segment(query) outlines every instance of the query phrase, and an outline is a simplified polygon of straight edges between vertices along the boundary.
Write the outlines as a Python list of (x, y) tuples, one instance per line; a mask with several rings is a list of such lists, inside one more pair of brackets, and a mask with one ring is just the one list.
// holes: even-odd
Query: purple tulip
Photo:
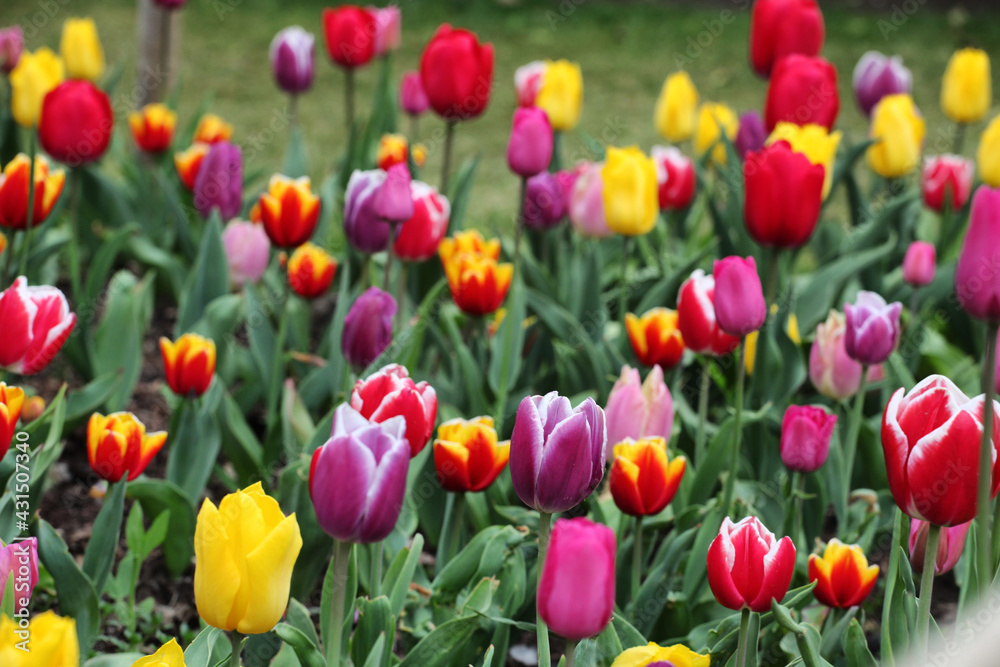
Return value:
[(604, 213), (603, 196), (603, 179), (601, 174), (603, 163), (584, 162), (577, 168), (578, 174), (568, 198), (568, 210), (571, 223), (578, 233), (591, 237), (604, 237), (610, 235), (611, 231), (608, 227)]
[(767, 135), (763, 120), (757, 111), (749, 111), (740, 116), (738, 130), (734, 142), (735, 151), (742, 158), (749, 152), (758, 152), (764, 147)]
[(30, 598), (39, 578), (38, 565), (37, 538), (31, 537), (5, 546), (0, 540), (0, 600), (3, 599), (8, 578), (12, 577), (14, 604), (15, 611), (19, 611), (27, 608)]
[(514, 489), (525, 504), (541, 512), (554, 513), (566, 511), (585, 500), (603, 479), (606, 460), (607, 436), (604, 412), (590, 397), (573, 409), (568, 399), (552, 391), (544, 396), (527, 396), (519, 405), (511, 438), (510, 468)]
[(662, 368), (658, 365), (654, 365), (641, 385), (639, 371), (627, 365), (622, 368), (621, 375), (612, 388), (605, 411), (608, 435), (608, 452), (609, 462), (614, 460), (613, 446), (628, 438), (638, 440), (644, 437), (661, 437), (670, 440), (674, 416), (673, 400), (669, 390), (664, 381)]
[(182, 7), (186, 2), (188, 0), (153, 0), (153, 3), (157, 5), (163, 9), (168, 11), (178, 9)]
[(7, 73), (11, 72), (18, 63), (24, 48), (24, 39), (22, 29), (20, 25), (16, 25), (0, 29), (0, 71)]
[(411, 71), (404, 74), (401, 81), (399, 97), (401, 109), (407, 114), (411, 116), (419, 116), (428, 110), (429, 106), (429, 101), (423, 86), (421, 77), (419, 72), (415, 71)]
[(392, 222), (402, 222), (407, 221), (414, 216), (415, 207), (411, 190), (411, 177), (406, 164), (398, 163), (389, 168), (384, 181), (377, 192), (375, 208), (376, 214), (380, 219)]
[(528, 179), (527, 183), (524, 208), (524, 218), (527, 226), (534, 229), (549, 229), (559, 224), (567, 213), (566, 198), (559, 177), (555, 174), (548, 172), (542, 172)]
[[(941, 527), (938, 548), (935, 561), (935, 575), (939, 576), (953, 569), (962, 555), (968, 531), (973, 521), (969, 521), (956, 526), (946, 527)], [(911, 519), (908, 543), (911, 565), (916, 572), (922, 572), (923, 569), (930, 523), (916, 519)]]
[(848, 356), (864, 365), (878, 364), (886, 361), (894, 350), (900, 335), (899, 319), (902, 306), (898, 301), (888, 305), (879, 294), (868, 291), (859, 291), (855, 304), (845, 304), (845, 348)]
[(714, 303), (716, 319), (721, 329), (726, 333), (733, 336), (742, 337), (761, 328), (766, 318), (767, 310), (755, 261), (753, 257), (742, 258), (737, 256), (730, 256), (714, 262), (713, 274), (715, 280)]
[(331, 438), (313, 453), (309, 478), (309, 493), (315, 508), (317, 519), (322, 529), (337, 540), (356, 543), (376, 543), (386, 538), (394, 529), (403, 504), (410, 457), (410, 446), (404, 436), (406, 424), (402, 416), (391, 417), (380, 423), (371, 422), (346, 403), (339, 406), (334, 414)]
[(280, 30), (272, 41), (270, 47), (270, 58), (272, 69), (278, 86), (290, 94), (298, 94), (304, 92), (310, 88), (314, 80), (315, 36), (299, 26), (292, 26)]
[(358, 297), (346, 316), (344, 322), (341, 345), (343, 355), (354, 368), (363, 369), (370, 365), (388, 346), (392, 339), (392, 322), (397, 310), (396, 300), (390, 294), (376, 287), (371, 287)]
[(903, 66), (901, 56), (888, 57), (877, 51), (868, 51), (858, 61), (853, 74), (853, 86), (857, 102), (864, 115), (869, 116), (877, 103), (884, 97), (891, 94), (910, 93), (912, 86), (912, 76), (910, 70)]
[(234, 220), (227, 225), (222, 235), (222, 239), (228, 263), (231, 280), (239, 286), (249, 282), (255, 283), (262, 277), (269, 263), (271, 243), (262, 225), (244, 221)]
[(202, 216), (207, 219), (213, 209), (217, 209), (224, 222), (238, 216), (242, 207), (242, 162), (241, 149), (227, 141), (220, 141), (212, 144), (199, 169), (194, 186), (194, 205)]
[(386, 172), (380, 169), (365, 171), (355, 170), (348, 183), (345, 195), (344, 224), (346, 237), (352, 246), (361, 253), (372, 254), (386, 250), (388, 244), (389, 224), (379, 216), (376, 206), (377, 195), (387, 176)]
[(828, 457), (830, 442), (838, 417), (818, 407), (790, 405), (785, 411), (782, 423), (780, 446), (780, 452), (783, 464), (792, 471), (813, 472), (822, 467)]
[(1000, 272), (997, 267), (998, 240), (1000, 236), (1000, 190), (983, 185), (979, 187), (973, 198), (970, 221), (955, 272), (955, 290), (961, 305), (971, 316), (988, 321), (1000, 321)]
[(511, 171), (523, 178), (534, 176), (546, 170), (551, 160), (553, 151), (553, 131), (547, 113), (538, 107), (520, 107), (515, 110), (507, 150), (507, 162)]

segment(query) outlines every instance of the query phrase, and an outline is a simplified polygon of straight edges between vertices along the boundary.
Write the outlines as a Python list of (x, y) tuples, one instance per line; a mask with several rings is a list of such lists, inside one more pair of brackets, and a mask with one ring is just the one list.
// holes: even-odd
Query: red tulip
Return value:
[(751, 18), (750, 39), (750, 56), (752, 67), (761, 77), (768, 77), (779, 58), (792, 54), (815, 56), (819, 54), (823, 45), (825, 33), (823, 17), (817, 2), (813, 0), (757, 0), (754, 4)]
[(745, 189), (744, 219), (750, 236), (761, 245), (782, 248), (793, 248), (801, 246), (810, 238), (818, 221), (822, 198), (825, 170), (821, 164), (812, 164), (805, 154), (794, 152), (787, 141), (779, 141), (758, 151), (748, 153), (743, 166)]
[(436, 188), (420, 181), (412, 181), (410, 185), (414, 208), (413, 216), (398, 227), (398, 234), (393, 247), (395, 255), (403, 260), (414, 261), (424, 261), (432, 257), (437, 253), (438, 247), (447, 231), (450, 213), (450, 205), (448, 199), (439, 193)]
[(437, 114), (448, 120), (454, 121), (475, 118), (485, 110), (490, 98), (494, 65), (494, 51), (491, 43), (481, 44), (474, 33), (463, 29), (454, 29), (448, 24), (442, 24), (426, 47), (421, 58), (420, 71), (423, 86), (431, 106)]
[(787, 121), (798, 125), (813, 124), (821, 125), (830, 130), (836, 121), (839, 109), (839, 101), (837, 89), (837, 72), (833, 65), (823, 58), (798, 55), (789, 55), (775, 63), (768, 89), (765, 108), (765, 124), (768, 132), (772, 132), (779, 121)]
[(351, 395), (350, 405), (367, 419), (379, 423), (398, 415), (404, 416), (406, 424), (405, 438), (409, 441), (412, 456), (416, 456), (428, 442), (432, 434), (437, 412), (437, 399), (435, 390), (426, 382), (415, 383), (409, 376), (407, 369), (392, 363), (366, 378), (358, 380)]
[(43, 101), (41, 117), (38, 130), (41, 146), (53, 158), (72, 167), (99, 159), (107, 149), (111, 138), (115, 118), (107, 94), (86, 80), (67, 80), (48, 93)]
[(16, 278), (12, 286), (0, 294), (0, 322), (4, 323), (0, 329), (0, 367), (22, 375), (31, 375), (43, 371), (58, 353), (73, 329), (76, 319), (75, 314), (71, 313), (65, 296), (58, 288), (47, 286), (29, 287), (24, 276)]
[(707, 573), (710, 587), (718, 602), (727, 608), (738, 611), (745, 608), (758, 612), (770, 611), (772, 598), (780, 601), (788, 590), (795, 567), (796, 550), (791, 538), (786, 536), (779, 540), (755, 517), (750, 516), (735, 524), (727, 517), (723, 521), (719, 534), (711, 544), (707, 557)]
[(324, 9), (322, 17), (327, 50), (331, 59), (344, 68), (353, 69), (367, 64), (375, 56), (375, 44), (376, 24), (375, 17), (368, 11), (360, 7), (351, 5), (343, 5), (336, 8)]
[(922, 184), (923, 198), (927, 207), (938, 212), (943, 211), (946, 194), (948, 198), (948, 205), (952, 212), (962, 208), (968, 200), (971, 192), (975, 169), (971, 160), (955, 155), (946, 154), (926, 158), (922, 169)]
[[(973, 522), (968, 522), (958, 525), (941, 529), (937, 553), (935, 560), (935, 575), (939, 576), (953, 569), (962, 555), (968, 532)], [(930, 524), (926, 522), (915, 519), (911, 521), (908, 543), (910, 559), (910, 563), (914, 571), (922, 573), (926, 554), (926, 542), (929, 535)]]
[(722, 330), (716, 318), (715, 307), (715, 278), (711, 275), (706, 275), (703, 270), (697, 268), (682, 285), (678, 293), (677, 308), (679, 319), (679, 327), (686, 347), (697, 353), (723, 356), (732, 352), (739, 344), (739, 338), (728, 334)]
[(656, 167), (658, 188), (658, 199), (660, 209), (666, 211), (684, 210), (689, 206), (694, 196), (696, 179), (694, 168), (692, 160), (675, 147), (654, 146), (651, 150), (651, 156)]

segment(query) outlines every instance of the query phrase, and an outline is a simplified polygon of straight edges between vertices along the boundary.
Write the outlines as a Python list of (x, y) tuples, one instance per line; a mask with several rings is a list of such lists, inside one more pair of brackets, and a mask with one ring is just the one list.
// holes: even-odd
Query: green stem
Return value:
[(739, 457), (741, 442), (741, 424), (744, 398), (745, 372), (745, 365), (743, 361), (745, 352), (746, 338), (742, 337), (736, 354), (737, 374), (736, 397), (733, 442), (730, 454), (730, 469), (725, 482), (722, 508), (724, 512), (730, 513), (734, 509), (732, 506), (736, 479), (738, 471)]
[(231, 654), (229, 663), (230, 667), (240, 667), (241, 661), (240, 662), (242, 647), (242, 637), (240, 633), (235, 630), (230, 633), (231, 637)]
[(956, 155), (961, 155), (964, 147), (964, 140), (966, 132), (966, 124), (960, 122), (956, 124), (956, 130), (955, 139), (952, 152)]
[(751, 613), (749, 608), (743, 608), (741, 615), (741, 620), (739, 634), (737, 653), (737, 659), (734, 667), (747, 667), (747, 658), (749, 651), (749, 632)]
[(412, 146), (418, 141), (419, 131), (419, 115), (410, 115), (410, 128), (409, 145), (412, 153)]
[(697, 465), (703, 465), (705, 451), (706, 429), (708, 402), (710, 387), (710, 366), (712, 362), (710, 358), (705, 358), (702, 365), (700, 391), (698, 405), (698, 426), (695, 443), (695, 456)]
[(400, 335), (405, 319), (404, 307), (406, 300), (406, 285), (407, 263), (400, 260), (397, 278), (397, 287), (396, 294), (397, 306), (395, 322), (395, 335)]
[(622, 252), (621, 282), (619, 295), (618, 312), (618, 318), (624, 323), (627, 311), (628, 283), (627, 277), (628, 267), (628, 262), (631, 236), (623, 235)]
[(931, 524), (929, 528), (925, 552), (923, 569), (919, 594), (919, 604), (917, 614), (917, 655), (926, 655), (929, 635), (930, 613), (933, 589), (935, 566), (941, 527)]
[(844, 455), (844, 473), (842, 494), (845, 499), (845, 503), (850, 492), (857, 446), (857, 442), (863, 417), (864, 400), (867, 387), (868, 366), (862, 364), (861, 376), (853, 407), (848, 421), (848, 432), (843, 445)]
[(464, 519), (464, 512), (465, 506), (463, 493), (449, 493), (447, 498), (443, 522), (438, 547), (435, 568), (435, 573), (439, 574), (455, 554), (461, 541), (461, 526)]
[(348, 139), (353, 132), (354, 120), (354, 71), (352, 67), (345, 70), (346, 77), (345, 82), (345, 107), (347, 131)]
[(577, 641), (567, 641), (564, 654), (565, 658), (565, 667), (574, 667), (575, 661), (575, 653), (577, 646)]
[(632, 569), (631, 594), (632, 604), (636, 605), (641, 582), (641, 575), (643, 563), (642, 550), (642, 528), (643, 516), (636, 516), (635, 527), (633, 541), (633, 558)]
[[(551, 657), (549, 643), (548, 629), (546, 624), (539, 613), (536, 620), (538, 657), (538, 667), (551, 667)], [(538, 553), (539, 571), (539, 577), (544, 567), (548, 548), (552, 515), (546, 512), (540, 512), (539, 523), (539, 549)]]
[(446, 131), (442, 167), (441, 186), (440, 193), (448, 198), (448, 187), (449, 183), (454, 134), (455, 128), (458, 121), (450, 120), (446, 122)]
[(384, 541), (380, 541), (372, 554), (370, 592), (370, 596), (373, 600), (381, 595), (381, 587), (384, 546)]
[(331, 590), (331, 604), (330, 623), (327, 636), (326, 659), (327, 667), (340, 667), (341, 649), (345, 611), (346, 587), (353, 544), (334, 540), (333, 554), (334, 566), (334, 572)]
[(520, 251), (521, 241), (524, 233), (525, 221), (526, 193), (527, 178), (522, 178), (520, 188), (518, 211), (518, 215), (516, 223), (514, 257), (514, 275), (517, 276), (521, 262), (520, 257)]
[[(389, 229), (388, 236), (387, 254), (383, 286), (383, 290), (388, 293), (391, 293), (391, 272), (394, 254), (394, 244), (395, 240), (397, 223), (394, 221), (387, 221)], [(397, 308), (398, 311), (398, 303)]]
[[(886, 579), (886, 584), (881, 622), (881, 643), (885, 655), (892, 647), (890, 640), (891, 615), (893, 611), (898, 614), (902, 612), (897, 607), (894, 611), (889, 603), (893, 596), (898, 576), (899, 564), (899, 551), (898, 547), (903, 530), (903, 512), (897, 507), (895, 511), (890, 549), (889, 567)], [(894, 661), (887, 661), (887, 667), (894, 667)], [(932, 570), (937, 558), (935, 554), (935, 560), (930, 561)]]
[(997, 345), (998, 323), (990, 322), (987, 327), (986, 356), (983, 379), (985, 398), (983, 410), (983, 429), (980, 452), (976, 522), (977, 530), (978, 569), (977, 573), (980, 590), (984, 592), (991, 586), (995, 574), (991, 553), (990, 525), (991, 503), (990, 493), (993, 441), (993, 430)]
[(768, 307), (775, 303), (775, 298), (777, 293), (779, 281), (779, 269), (780, 251), (777, 249), (772, 249), (769, 254), (769, 264), (767, 282), (766, 302)]
[(28, 199), (26, 215), (26, 225), (24, 239), (22, 248), (18, 275), (26, 275), (28, 256), (30, 251), (33, 229), (36, 190), (35, 183), (35, 172), (37, 157), (37, 132), (33, 127), (29, 133), (29, 178)]
[(79, 305), (81, 297), (80, 239), (79, 228), (80, 223), (79, 208), (79, 201), (82, 179), (77, 169), (70, 169), (71, 184), (70, 203), (70, 217), (69, 221), (70, 237), (68, 252), (71, 286), (75, 303)]
[(278, 326), (278, 332), (276, 337), (271, 379), (271, 384), (269, 388), (268, 405), (268, 433), (272, 432), (279, 422), (278, 415), (280, 410), (278, 405), (283, 384), (284, 354), (285, 340), (287, 336), (288, 322), (288, 311), (291, 295), (287, 275), (282, 279), (283, 287), (283, 298)]

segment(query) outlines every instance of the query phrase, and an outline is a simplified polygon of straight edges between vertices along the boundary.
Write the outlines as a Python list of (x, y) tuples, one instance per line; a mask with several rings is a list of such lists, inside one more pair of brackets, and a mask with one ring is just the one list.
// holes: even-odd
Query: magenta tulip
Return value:
[(838, 417), (819, 407), (790, 405), (786, 410), (783, 416), (780, 446), (781, 457), (785, 466), (791, 470), (801, 472), (815, 472), (825, 463), (829, 452), (830, 442)]
[(764, 147), (767, 135), (761, 115), (756, 111), (750, 111), (740, 115), (738, 129), (734, 144), (737, 154), (741, 157), (745, 157), (747, 153), (760, 151)]
[(520, 107), (515, 110), (507, 150), (507, 162), (511, 171), (523, 178), (534, 176), (547, 169), (552, 157), (553, 147), (553, 131), (546, 112), (536, 107)]
[(411, 177), (406, 164), (398, 163), (391, 166), (386, 173), (386, 177), (379, 188), (375, 196), (375, 213), (382, 220), (398, 223), (406, 221), (413, 217), (415, 208), (411, 190)]
[(900, 332), (899, 319), (902, 307), (898, 301), (888, 305), (881, 296), (873, 292), (860, 291), (854, 304), (845, 304), (845, 348), (849, 357), (865, 365), (879, 364), (886, 361), (894, 350), (899, 339)]
[(314, 78), (315, 46), (315, 36), (299, 26), (291, 26), (278, 32), (271, 43), (269, 54), (273, 73), (278, 86), (290, 94), (298, 94), (310, 89)]
[[(966, 540), (967, 534), (973, 522), (969, 521), (955, 526), (941, 528), (935, 563), (935, 575), (939, 576), (954, 568), (962, 554)], [(915, 572), (923, 572), (927, 540), (930, 524), (918, 519), (911, 519), (908, 543), (911, 566)]]
[(973, 199), (970, 222), (955, 272), (955, 290), (962, 307), (973, 317), (994, 322), (1000, 321), (1000, 268), (997, 264), (998, 242), (1000, 238), (1000, 190), (983, 185), (978, 188)]
[(27, 609), (31, 596), (39, 578), (38, 563), (37, 538), (32, 537), (5, 545), (0, 540), (0, 600), (3, 599), (8, 579), (11, 578), (13, 589), (14, 610), (19, 611)]
[(936, 250), (933, 244), (921, 241), (914, 241), (908, 248), (903, 261), (903, 272), (904, 280), (912, 286), (917, 287), (925, 286), (933, 281), (936, 265)]
[(376, 360), (388, 346), (392, 339), (392, 323), (397, 310), (397, 303), (391, 294), (373, 286), (359, 296), (348, 312), (344, 320), (341, 342), (343, 356), (355, 369), (362, 370)]
[(856, 99), (859, 107), (866, 116), (870, 116), (873, 109), (882, 98), (890, 94), (910, 93), (912, 86), (912, 76), (909, 69), (904, 66), (900, 56), (886, 56), (876, 51), (869, 51), (862, 55), (855, 68), (852, 81)]
[(429, 107), (429, 102), (425, 91), (424, 91), (420, 73), (416, 71), (411, 71), (404, 74), (401, 81), (399, 98), (401, 109), (407, 114), (411, 116), (418, 116), (426, 112)]
[(732, 336), (742, 337), (760, 328), (766, 319), (767, 311), (764, 297), (754, 258), (750, 256), (745, 259), (737, 256), (730, 256), (714, 262), (713, 273), (715, 281), (714, 301), (716, 317), (721, 329)]

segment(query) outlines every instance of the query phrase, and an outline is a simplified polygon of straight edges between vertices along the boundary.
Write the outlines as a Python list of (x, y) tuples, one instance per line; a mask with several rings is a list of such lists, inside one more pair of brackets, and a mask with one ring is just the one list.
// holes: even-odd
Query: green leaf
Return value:
[[(388, 590), (391, 584), (390, 607), (393, 616), (398, 617), (404, 608), (408, 592), (422, 553), (424, 541), (422, 534), (418, 533), (413, 538), (412, 546), (402, 549), (387, 572), (383, 582), (383, 590)], [(395, 565), (402, 558), (404, 559), (400, 568), (396, 570)]]
[(242, 480), (250, 480), (256, 478), (263, 478), (263, 447), (247, 422), (238, 404), (228, 392), (224, 392), (222, 399), (223, 408), (219, 415), (223, 425), (221, 446), (227, 458), (233, 465), (236, 470), (237, 477)]
[[(153, 519), (155, 525), (161, 514), (169, 512), (167, 532), (171, 538), (163, 542), (163, 551), (168, 571), (175, 577), (180, 576), (189, 567), (193, 553), (193, 539), (196, 523), (195, 510), (190, 500), (180, 488), (167, 480), (153, 479), (141, 477), (128, 484), (127, 496), (141, 503), (145, 514)], [(150, 533), (154, 532), (151, 526)]]
[(103, 592), (105, 584), (113, 566), (120, 537), (126, 487), (127, 483), (124, 480), (110, 485), (109, 492), (93, 526), (91, 537), (86, 548), (82, 567), (83, 571), (93, 582), (95, 590), (99, 593)]
[(364, 663), (364, 667), (376, 667), (383, 663), (383, 653), (385, 652), (386, 636), (384, 633), (379, 635), (375, 642), (372, 646)]
[(179, 298), (182, 292), (182, 277), (188, 274), (187, 268), (172, 254), (156, 245), (149, 239), (143, 236), (134, 236), (128, 239), (127, 249), (130, 254), (142, 264), (158, 269), (157, 275), (166, 280), (171, 294), (175, 299)]
[(215, 664), (213, 657), (217, 644), (220, 649), (225, 648), (226, 655), (232, 653), (229, 649), (225, 631), (210, 626), (203, 629), (194, 639), (184, 652), (185, 667), (211, 667)]
[(76, 622), (76, 629), (81, 655), (89, 655), (91, 645), (97, 634), (100, 622), (98, 595), (91, 580), (76, 564), (65, 543), (52, 527), (44, 519), (40, 519), (38, 529), (38, 546), (39, 558), (53, 578), (62, 615), (74, 618)]
[(491, 357), (488, 372), (488, 379), (490, 386), (497, 396), (497, 415), (502, 424), (503, 412), (509, 390), (515, 386), (520, 372), (524, 342), (525, 298), (525, 289), (519, 278), (515, 277), (507, 298), (507, 312), (492, 342)]
[(289, 624), (305, 634), (312, 644), (319, 647), (319, 641), (311, 615), (307, 608), (295, 598), (290, 598), (286, 617)]
[(453, 618), (438, 626), (421, 640), (406, 656), (397, 667), (445, 667), (451, 664), (453, 655), (472, 635), (478, 626), (480, 617), (476, 616)]
[(100, 321), (93, 333), (93, 353), (91, 359), (95, 376), (101, 376), (116, 372), (121, 375), (122, 379), (106, 402), (107, 410), (113, 412), (124, 409), (132, 395), (140, 377), (144, 358), (143, 344), (152, 314), (153, 300), (152, 279), (154, 274), (149, 274), (140, 281), (130, 271), (122, 270), (114, 275), (108, 288), (105, 308)]
[(326, 667), (326, 661), (323, 655), (309, 637), (300, 630), (286, 623), (279, 623), (275, 628), (275, 633), (285, 642), (291, 646), (303, 667)]
[(130, 238), (138, 230), (138, 226), (131, 223), (120, 229), (112, 230), (101, 238), (97, 250), (87, 264), (86, 277), (83, 298), (85, 303), (95, 303), (101, 300), (101, 292), (108, 283), (108, 278), (113, 268), (118, 255), (125, 247)]
[[(357, 606), (358, 620), (351, 642), (350, 653), (354, 665), (366, 665), (372, 648), (381, 636), (385, 636), (387, 645), (392, 646), (395, 640), (395, 619), (391, 611), (389, 600), (384, 595), (371, 600), (359, 598)], [(382, 667), (388, 667), (391, 652), (384, 654), (378, 665)]]
[(852, 618), (847, 630), (843, 635), (841, 641), (847, 661), (848, 667), (878, 667), (878, 663), (872, 655), (868, 647), (864, 633), (857, 619)]
[(180, 302), (175, 332), (177, 336), (187, 332), (203, 315), (208, 304), (217, 298), (229, 293), (229, 280), (228, 263), (222, 239), (222, 223), (217, 210), (214, 209), (205, 228), (195, 265), (185, 286)]
[(134, 662), (147, 656), (141, 653), (121, 653), (114, 655), (99, 655), (92, 658), (83, 663), (83, 667), (131, 667)]
[(220, 379), (216, 378), (211, 389), (205, 396), (196, 399), (184, 398), (179, 409), (183, 410), (176, 432), (169, 434), (169, 450), (166, 479), (175, 484), (185, 493), (192, 504), (197, 502), (209, 480), (221, 446), (221, 435), (214, 415), (208, 408), (212, 401), (210, 394), (214, 392), (223, 392)]
[(296, 124), (291, 129), (288, 147), (286, 151), (282, 173), (291, 178), (298, 178), (302, 176), (306, 176), (308, 171), (308, 161), (307, 152), (302, 130), (300, 125)]
[(775, 622), (782, 628), (794, 634), (800, 634), (804, 632), (803, 626), (794, 620), (791, 615), (789, 609), (783, 606), (776, 600), (772, 599), (771, 605), (771, 609)]
[(474, 174), (481, 156), (477, 154), (476, 156), (465, 161), (455, 175), (451, 178), (449, 192), (444, 194), (448, 197), (451, 207), (449, 226), (450, 232), (464, 228), (464, 219), (471, 195)]
[(124, 380), (121, 372), (116, 370), (97, 377), (85, 386), (79, 389), (74, 389), (68, 396), (66, 409), (68, 422), (75, 422), (81, 419), (88, 418), (94, 411), (99, 411), (116, 391)]

